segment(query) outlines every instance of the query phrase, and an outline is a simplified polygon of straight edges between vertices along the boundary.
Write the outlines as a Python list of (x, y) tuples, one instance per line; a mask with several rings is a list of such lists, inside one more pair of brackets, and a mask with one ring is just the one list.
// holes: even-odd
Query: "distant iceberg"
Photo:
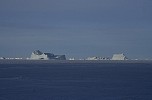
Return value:
[(33, 51), (30, 58), (32, 60), (66, 60), (66, 59), (65, 55), (55, 55), (52, 53), (44, 53), (39, 50), (35, 50), (37, 51)]
[(128, 59), (123, 53), (121, 54), (114, 54), (112, 58), (112, 60), (128, 60)]
[(0, 57), (0, 60), (5, 59), (5, 57)]
[(89, 57), (85, 60), (111, 60), (107, 57), (99, 57), (93, 56), (95, 57)]

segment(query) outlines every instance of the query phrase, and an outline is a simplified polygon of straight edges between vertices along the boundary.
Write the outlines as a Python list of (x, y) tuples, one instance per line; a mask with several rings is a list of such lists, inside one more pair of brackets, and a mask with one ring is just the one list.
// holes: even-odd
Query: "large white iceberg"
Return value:
[(114, 54), (112, 58), (112, 60), (128, 60), (128, 59), (123, 53), (121, 54)]
[(35, 60), (66, 60), (66, 59), (65, 55), (55, 55), (51, 53), (44, 53), (38, 50), (37, 50), (33, 52), (32, 53), (30, 59)]

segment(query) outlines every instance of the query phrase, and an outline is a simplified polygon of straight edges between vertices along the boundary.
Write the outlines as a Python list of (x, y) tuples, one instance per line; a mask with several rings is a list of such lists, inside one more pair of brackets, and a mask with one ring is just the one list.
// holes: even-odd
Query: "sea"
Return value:
[(152, 63), (146, 63), (141, 63), (12, 63), (0, 63), (0, 100), (152, 100)]

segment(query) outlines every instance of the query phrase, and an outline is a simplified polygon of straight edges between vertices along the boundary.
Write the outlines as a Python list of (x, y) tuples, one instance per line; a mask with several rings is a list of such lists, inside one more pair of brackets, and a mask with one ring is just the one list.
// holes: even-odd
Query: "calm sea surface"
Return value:
[(92, 63), (88, 64), (82, 63), (84, 64), (71, 64), (65, 63), (67, 64), (0, 64), (0, 100), (152, 100), (152, 64), (136, 63), (127, 64), (119, 63), (111, 64), (113, 63), (98, 64)]

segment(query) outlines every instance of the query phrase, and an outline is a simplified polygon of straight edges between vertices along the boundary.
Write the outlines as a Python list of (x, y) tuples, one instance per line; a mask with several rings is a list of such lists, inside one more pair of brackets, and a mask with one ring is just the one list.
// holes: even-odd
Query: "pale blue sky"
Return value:
[(83, 58), (89, 56), (106, 56), (111, 57), (113, 53), (124, 53), (130, 58), (142, 58), (140, 59), (148, 58), (152, 58), (152, 0), (0, 0), (0, 56), (9, 57), (25, 57), (29, 56), (33, 50), (39, 49), (45, 52), (51, 52), (57, 54), (65, 54), (69, 57)]

